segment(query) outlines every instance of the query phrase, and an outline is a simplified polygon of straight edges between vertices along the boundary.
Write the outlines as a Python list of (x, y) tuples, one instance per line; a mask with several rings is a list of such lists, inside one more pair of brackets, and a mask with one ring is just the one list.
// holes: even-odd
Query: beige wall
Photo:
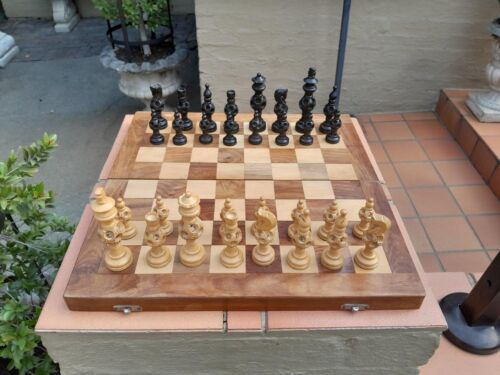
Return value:
[[(486, 24), (500, 13), (497, 0), (355, 0), (352, 6), (350, 31), (344, 76), (341, 108), (343, 112), (381, 112), (401, 110), (424, 110), (433, 108), (440, 88), (453, 87), (479, 87), (485, 85), (483, 71), (489, 57), (489, 36)], [(341, 11), (341, 0), (232, 0), (195, 0), (201, 82), (212, 83), (216, 107), (221, 111), (225, 98), (225, 89), (235, 89), (241, 110), (249, 110), (248, 102), (252, 93), (250, 78), (260, 71), (267, 77), (268, 110), (272, 110), (274, 88), (281, 86), (289, 88), (289, 103), (292, 111), (298, 111), (297, 103), (301, 94), (302, 79), (311, 65), (318, 69), (319, 86), (317, 94), (319, 110), (323, 105), (333, 84)]]

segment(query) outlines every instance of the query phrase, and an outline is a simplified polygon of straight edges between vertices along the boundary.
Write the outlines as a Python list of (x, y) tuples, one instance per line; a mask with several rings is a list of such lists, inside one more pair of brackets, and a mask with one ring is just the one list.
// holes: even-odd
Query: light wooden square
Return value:
[(332, 148), (345, 149), (346, 147), (344, 140), (341, 138), (338, 144), (331, 144), (327, 142), (326, 143), (325, 136), (320, 136), (318, 137), (319, 141), (320, 148)]
[(190, 163), (162, 163), (159, 178), (162, 179), (186, 179), (188, 178)]
[(272, 175), (274, 180), (301, 180), (301, 174), (298, 165), (293, 163), (274, 163), (271, 165), (272, 169)]
[[(247, 245), (257, 245), (258, 242), (251, 232), (251, 227), (255, 221), (246, 221), (245, 224), (245, 241)], [(277, 227), (276, 227), (273, 232), (274, 232), (273, 240), (271, 241), (271, 245), (279, 245), (279, 236)]]
[[(198, 240), (198, 244), (199, 243), (203, 245), (211, 245), (212, 243), (213, 229), (213, 221), (209, 220), (211, 221), (202, 221), (203, 225), (203, 230), (202, 234)], [(182, 245), (186, 243), (186, 242), (180, 235), (180, 229), (182, 228), (179, 228), (179, 234), (177, 243), (178, 245)]]
[[(166, 129), (160, 129), (160, 133), (163, 134), (169, 134), (172, 132), (172, 128), (171, 121), (167, 119), (168, 121), (168, 125)], [(153, 130), (149, 127), (149, 123), (146, 128), (146, 133), (148, 134), (152, 134), (153, 132)], [(163, 116), (164, 118), (166, 117), (164, 116)], [(175, 131), (174, 132), (175, 134)]]
[(312, 221), (311, 224), (311, 228), (313, 239), (313, 244), (317, 246), (328, 246), (328, 243), (320, 238), (319, 239), (318, 233), (318, 229), (325, 223), (322, 221)]
[[(246, 122), (243, 122), (243, 130), (244, 135), (248, 135), (252, 134), (252, 132), (249, 127), (249, 121), (245, 121)], [(269, 127), (272, 126), (272, 122), (266, 121), (266, 129), (263, 131), (259, 133), (262, 135), (269, 134)]]
[(314, 149), (310, 149), (300, 148), (295, 150), (296, 155), (298, 164), (299, 163), (324, 163), (323, 153), (322, 155), (321, 149), (318, 148)]
[(255, 180), (246, 180), (245, 183), (245, 198), (250, 199), (260, 199), (261, 196), (265, 199), (274, 199), (275, 197), (274, 185), (274, 181)]
[(294, 139), (292, 136), (288, 135), (289, 141), (288, 145), (284, 146), (278, 146), (275, 141), (278, 135), (276, 134), (270, 134), (269, 137), (269, 147), (272, 148), (276, 148), (280, 149), (284, 148), (287, 149), (291, 149), (295, 148)]
[(233, 146), (228, 146), (224, 145), (223, 140), (224, 135), (219, 136), (219, 148), (243, 148), (244, 146), (244, 135), (242, 134), (236, 134), (234, 135), (237, 140), (237, 143)]
[(218, 163), (217, 168), (217, 172), (216, 177), (221, 180), (224, 179), (228, 179), (232, 180), (237, 179), (244, 179), (245, 171), (245, 167), (244, 163)]
[(154, 198), (156, 194), (157, 187), (158, 181), (156, 180), (129, 180), (126, 187), (123, 197), (124, 199), (131, 198)]
[(218, 159), (218, 148), (210, 147), (212, 148), (197, 148), (192, 152), (191, 157), (191, 162), (206, 163), (217, 163)]
[(176, 246), (166, 246), (170, 249), (171, 258), (170, 262), (166, 266), (159, 268), (154, 268), (149, 266), (146, 259), (147, 254), (150, 248), (149, 246), (142, 246), (139, 255), (135, 270), (135, 274), (167, 274), (172, 273), (176, 250)]
[[(289, 122), (290, 128), (293, 136), (294, 135), (302, 135), (302, 133), (297, 132), (295, 129), (296, 122)], [(315, 135), (317, 134), (316, 127), (319, 126), (318, 123), (315, 123), (315, 126), (311, 132), (311, 135)]]
[(136, 162), (163, 162), (165, 156), (166, 148), (164, 147), (140, 147), (136, 158)]
[(292, 221), (291, 216), (292, 210), (296, 208), (298, 201), (299, 200), (285, 199), (276, 199), (275, 201), (277, 216), (278, 221)]
[(359, 221), (359, 210), (365, 205), (366, 201), (362, 199), (337, 199), (339, 210), (342, 209), (346, 209), (347, 211), (347, 217), (348, 221)]
[[(245, 199), (231, 199), (231, 202), (233, 207), (237, 213), (238, 216), (238, 220), (241, 221), (245, 220), (246, 216), (245, 215)], [(221, 211), (224, 206), (225, 199), (216, 199), (215, 201), (214, 212), (214, 220), (215, 220), (221, 221), (220, 214)]]
[(197, 195), (201, 199), (212, 199), (215, 197), (216, 189), (216, 180), (188, 180), (186, 190)]
[[(214, 134), (220, 134), (221, 132), (221, 127), (223, 123), (219, 121), (215, 121), (217, 128), (217, 129), (214, 133), (210, 133), (213, 135)], [(202, 129), (201, 131), (200, 122), (202, 121), (197, 121), (196, 123), (195, 130), (195, 134), (202, 134)]]
[(235, 268), (228, 268), (221, 264), (220, 259), (220, 255), (225, 247), (224, 245), (211, 245), (210, 256), (209, 273), (246, 273), (246, 261), (245, 250), (244, 246), (237, 246), (242, 251), (243, 255), (243, 263)]
[(250, 149), (245, 149), (244, 152), (244, 159), (245, 163), (269, 163), (271, 162), (270, 153), (269, 149), (265, 148), (255, 148)]
[(328, 176), (330, 180), (359, 180), (356, 174), (352, 164), (326, 164)]
[(318, 273), (318, 265), (316, 259), (315, 251), (313, 247), (306, 248), (306, 252), (310, 257), (310, 263), (307, 269), (301, 270), (295, 270), (289, 266), (286, 259), (289, 251), (292, 251), (294, 248), (294, 246), (280, 246), (280, 251), (282, 270), (283, 273)]
[(302, 181), (303, 188), (304, 192), (305, 199), (334, 199), (334, 194), (332, 186), (330, 181)]
[(365, 246), (349, 246), (349, 251), (353, 261), (355, 273), (392, 273), (390, 266), (384, 251), (383, 247), (377, 247), (374, 252), (377, 254), (379, 263), (377, 267), (373, 270), (366, 270), (359, 267), (354, 260), (354, 255), (355, 257), (356, 252), (363, 248)]
[(194, 134), (185, 134), (187, 141), (187, 143), (186, 144), (181, 146), (177, 146), (173, 144), (173, 140), (174, 134), (176, 132), (171, 132), (173, 133), (170, 137), (169, 135), (168, 143), (168, 147), (171, 148), (184, 148), (188, 147), (192, 148), (194, 143)]
[(136, 227), (137, 233), (133, 238), (126, 240), (122, 240), (121, 244), (126, 245), (142, 245), (143, 243), (145, 232), (146, 226), (146, 222), (144, 221), (130, 221), (130, 223), (131, 223)]
[[(181, 220), (181, 216), (179, 212), (178, 200), (173, 198), (166, 198), (165, 200), (168, 208), (170, 211), (168, 219), (172, 221)], [(153, 201), (153, 205), (154, 207), (154, 203)]]

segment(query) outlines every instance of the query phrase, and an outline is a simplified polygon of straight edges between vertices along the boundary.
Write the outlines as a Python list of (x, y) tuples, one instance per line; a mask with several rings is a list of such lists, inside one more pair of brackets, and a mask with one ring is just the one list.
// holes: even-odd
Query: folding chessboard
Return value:
[[(171, 116), (166, 115), (170, 125), (164, 131), (165, 145), (154, 146), (149, 143), (150, 130), (147, 126), (150, 114), (138, 112), (135, 116), (112, 167), (109, 179), (104, 184), (107, 194), (115, 198), (122, 196), (132, 211), (132, 219), (138, 230), (137, 237), (122, 242), (132, 250), (134, 257), (133, 265), (123, 272), (110, 272), (103, 264), (104, 247), (97, 235), (96, 222), (92, 221), (65, 293), (65, 300), (70, 308), (76, 310), (110, 310), (116, 305), (138, 305), (145, 310), (299, 310), (340, 309), (345, 304), (367, 304), (372, 309), (410, 309), (419, 307), (425, 294), (408, 249), (408, 240), (396, 220), (394, 209), (368, 155), (360, 132), (346, 115), (341, 133), (342, 141), (335, 145), (325, 143), (323, 135), (313, 133), (314, 146), (302, 146), (298, 141), (299, 136), (292, 129), (297, 116), (291, 116), (290, 143), (286, 148), (274, 144), (274, 133), (263, 133), (264, 143), (254, 146), (247, 143), (249, 114), (239, 115), (240, 131), (235, 148), (222, 145), (222, 131), (215, 133), (213, 144), (203, 145), (197, 141), (199, 115), (191, 114), (196, 129), (186, 133), (189, 142), (183, 146), (174, 146), (171, 139)], [(359, 220), (358, 212), (368, 197), (374, 197), (376, 211), (390, 218), (393, 225), (382, 247), (378, 248), (379, 265), (373, 272), (360, 269), (353, 261), (354, 254), (364, 243), (351, 235), (353, 225)], [(206, 247), (207, 257), (201, 267), (189, 268), (179, 262), (179, 252), (183, 242), (178, 229), (179, 219), (177, 199), (185, 190), (199, 195), (204, 232), (199, 241)], [(339, 207), (348, 210), (348, 246), (343, 251), (346, 263), (340, 272), (326, 270), (320, 263), (320, 254), (328, 245), (315, 234), (332, 199), (336, 197)], [(145, 257), (149, 248), (144, 242), (145, 223), (144, 216), (151, 209), (158, 194), (167, 199), (174, 231), (166, 240), (174, 259), (168, 266), (157, 269), (149, 267)], [(304, 199), (311, 212), (314, 245), (307, 249), (312, 261), (307, 270), (297, 271), (286, 265), (286, 254), (293, 246), (287, 235), (287, 228), (291, 221), (291, 212), (299, 199)], [(261, 196), (279, 220), (272, 246), (276, 253), (276, 260), (268, 267), (256, 266), (251, 259), (251, 252), (257, 241), (249, 232)], [(246, 254), (244, 264), (230, 270), (220, 264), (219, 256), (224, 246), (218, 232), (221, 222), (219, 215), (225, 198), (230, 198), (239, 216), (239, 225), (243, 234), (241, 248)], [(222, 115), (215, 114), (219, 130), (222, 126)], [(273, 120), (272, 116), (265, 116), (269, 129)], [(319, 115), (315, 120), (317, 125), (322, 120)]]

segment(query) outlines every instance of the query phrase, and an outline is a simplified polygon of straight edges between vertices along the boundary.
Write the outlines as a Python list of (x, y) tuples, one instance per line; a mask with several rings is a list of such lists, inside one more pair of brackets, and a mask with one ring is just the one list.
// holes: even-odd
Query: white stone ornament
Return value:
[(54, 28), (56, 32), (61, 33), (66, 33), (71, 31), (76, 25), (79, 22), (80, 18), (77, 12), (76, 7), (72, 0), (52, 0), (53, 17), (55, 24)]
[(0, 68), (4, 68), (17, 54), (19, 51), (19, 47), (17, 46), (13, 37), (7, 34), (0, 31)]

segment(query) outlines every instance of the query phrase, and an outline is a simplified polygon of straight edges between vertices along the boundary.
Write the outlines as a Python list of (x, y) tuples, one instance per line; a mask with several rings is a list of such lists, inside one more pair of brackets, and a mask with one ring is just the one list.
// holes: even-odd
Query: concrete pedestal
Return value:
[(13, 37), (7, 34), (0, 31), (0, 68), (4, 68), (15, 56), (19, 51), (19, 47), (15, 43), (15, 41)]
[(53, 17), (55, 24), (54, 28), (56, 32), (61, 33), (66, 33), (72, 31), (78, 22), (80, 18), (78, 14), (75, 6), (72, 0), (52, 0)]

